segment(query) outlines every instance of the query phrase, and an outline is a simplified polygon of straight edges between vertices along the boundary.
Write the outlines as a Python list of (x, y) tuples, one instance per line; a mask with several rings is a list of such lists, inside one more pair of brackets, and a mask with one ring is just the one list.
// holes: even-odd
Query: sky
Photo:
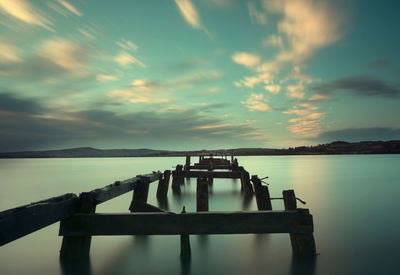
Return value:
[(0, 0), (0, 151), (38, 150), (88, 146), (105, 149), (118, 148), (143, 148), (181, 150), (256, 147), (283, 148), (324, 143), (338, 140), (351, 141), (400, 139), (400, 36), (398, 32), (400, 1), (396, 0), (180, 0), (119, 1), (92, 0)]

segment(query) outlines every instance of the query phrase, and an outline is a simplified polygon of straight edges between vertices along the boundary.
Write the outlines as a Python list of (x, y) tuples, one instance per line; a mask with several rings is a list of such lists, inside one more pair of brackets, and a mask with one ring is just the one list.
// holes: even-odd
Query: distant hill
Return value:
[(205, 154), (211, 154), (218, 155), (225, 154), (239, 156), (272, 155), (311, 155), (334, 154), (400, 154), (400, 140), (392, 141), (368, 141), (349, 143), (351, 142), (337, 141), (326, 144), (322, 144), (314, 146), (305, 146), (283, 149), (257, 148), (222, 149), (216, 150), (184, 151), (153, 150), (149, 149), (113, 149), (105, 150), (88, 147), (84, 147), (56, 150), (14, 152), (0, 153), (0, 158), (72, 158), (95, 157), (152, 157), (161, 156), (165, 157), (172, 156), (179, 156)]

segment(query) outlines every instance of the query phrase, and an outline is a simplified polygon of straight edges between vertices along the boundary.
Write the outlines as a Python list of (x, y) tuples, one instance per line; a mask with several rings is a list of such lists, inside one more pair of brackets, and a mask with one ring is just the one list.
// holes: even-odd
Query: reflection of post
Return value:
[(199, 177), (197, 180), (197, 191), (196, 189), (197, 196), (196, 194), (197, 200), (197, 211), (208, 211), (209, 207), (208, 202), (208, 182), (207, 178), (203, 177)]
[(141, 177), (141, 178), (136, 187), (133, 193), (133, 196), (131, 204), (129, 208), (130, 211), (133, 212), (135, 211), (133, 201), (147, 202), (148, 196), (149, 186), (150, 182), (150, 178), (146, 177)]
[(83, 275), (92, 275), (90, 258), (85, 258), (87, 259), (83, 259), (68, 261), (61, 259), (60, 260), (61, 274), (64, 275), (74, 275), (78, 274)]
[[(182, 234), (180, 235), (181, 245), (181, 257), (186, 258), (190, 258), (191, 254), (190, 242), (189, 235), (187, 234)], [(185, 208), (184, 206), (181, 214), (185, 214), (186, 213)]]
[(253, 175), (251, 181), (253, 182), (254, 190), (256, 198), (258, 209), (259, 210), (272, 210), (272, 207), (268, 188), (267, 186), (263, 186), (260, 179), (256, 176), (258, 175)]
[[(316, 256), (316, 248), (313, 233), (291, 233), (290, 236), (292, 247), (293, 252), (294, 256), (297, 256), (311, 258)], [(296, 210), (300, 212), (309, 213), (308, 209), (297, 209), (297, 204), (295, 195), (294, 190), (283, 190), (283, 196), (284, 200), (285, 210)], [(297, 226), (301, 227), (301, 223)], [(312, 219), (311, 222), (312, 224)]]

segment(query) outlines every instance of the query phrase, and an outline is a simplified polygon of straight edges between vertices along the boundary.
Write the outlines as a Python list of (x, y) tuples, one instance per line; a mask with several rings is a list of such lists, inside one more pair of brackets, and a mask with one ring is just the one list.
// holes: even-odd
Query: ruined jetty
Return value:
[[(59, 258), (69, 260), (87, 258), (90, 254), (92, 236), (107, 235), (180, 235), (181, 242), (180, 246), (181, 256), (190, 256), (190, 235), (215, 234), (285, 233), (290, 235), (293, 256), (311, 258), (316, 256), (316, 250), (314, 238), (313, 218), (308, 209), (297, 208), (297, 201), (302, 201), (296, 197), (294, 190), (283, 190), (281, 198), (271, 198), (268, 186), (256, 175), (251, 175), (241, 166), (233, 155), (187, 155), (185, 165), (178, 164), (173, 171), (169, 170), (141, 175), (122, 181), (117, 181), (105, 187), (82, 193), (78, 196), (71, 193), (0, 212), (0, 246), (4, 245), (53, 223), (60, 222), (59, 236), (63, 236)], [(258, 211), (219, 212), (209, 208), (208, 200), (209, 188), (218, 178), (227, 178), (240, 179), (241, 187), (241, 195), (248, 199), (255, 195)], [(197, 178), (196, 199), (196, 212), (188, 212), (184, 209), (179, 213), (173, 213), (147, 203), (149, 186), (153, 182), (158, 181), (156, 196), (160, 203), (166, 200), (171, 176), (172, 180), (171, 188), (173, 193), (180, 194), (181, 186), (185, 184), (185, 178)], [(122, 214), (106, 214), (96, 213), (96, 206), (121, 195), (133, 191), (132, 200), (129, 206), (130, 213)], [(272, 210), (272, 199), (282, 199), (284, 203), (284, 210)], [(191, 161), (193, 157), (198, 157), (198, 162), (192, 165)]]

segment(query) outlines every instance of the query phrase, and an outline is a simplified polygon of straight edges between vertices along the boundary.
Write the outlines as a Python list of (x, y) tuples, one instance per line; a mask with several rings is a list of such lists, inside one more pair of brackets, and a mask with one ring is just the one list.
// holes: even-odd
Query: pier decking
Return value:
[[(174, 171), (155, 172), (122, 181), (118, 181), (105, 187), (82, 193), (78, 197), (74, 194), (68, 194), (4, 211), (0, 213), (0, 245), (4, 245), (10, 242), (56, 222), (60, 221), (59, 235), (63, 237), (60, 253), (60, 259), (75, 259), (86, 258), (90, 255), (91, 237), (101, 235), (181, 235), (181, 255), (190, 256), (190, 240), (189, 235), (216, 234), (284, 233), (290, 234), (293, 255), (300, 257), (312, 257), (316, 255), (315, 243), (313, 235), (313, 218), (308, 209), (297, 208), (297, 200), (293, 190), (284, 190), (281, 198), (270, 198), (268, 186), (262, 184), (262, 180), (256, 174), (250, 178), (249, 172), (239, 165), (237, 160), (232, 155), (230, 160), (225, 156), (208, 156), (200, 155), (198, 163), (191, 164), (191, 156), (186, 156), (185, 165), (177, 165)], [(208, 202), (209, 186), (213, 184), (215, 178), (233, 178), (240, 179), (242, 195), (246, 198), (255, 195), (258, 211), (247, 211), (225, 212), (210, 211)], [(166, 200), (171, 174), (172, 184), (171, 188), (174, 193), (180, 193), (181, 186), (185, 183), (185, 178), (197, 178), (196, 200), (197, 212), (187, 214), (184, 208), (181, 213), (173, 213), (147, 203), (149, 185), (153, 182), (158, 181), (156, 197), (160, 200)], [(130, 191), (134, 191), (128, 214), (106, 214), (96, 213), (96, 206)], [(284, 199), (285, 210), (272, 210), (271, 199)]]

